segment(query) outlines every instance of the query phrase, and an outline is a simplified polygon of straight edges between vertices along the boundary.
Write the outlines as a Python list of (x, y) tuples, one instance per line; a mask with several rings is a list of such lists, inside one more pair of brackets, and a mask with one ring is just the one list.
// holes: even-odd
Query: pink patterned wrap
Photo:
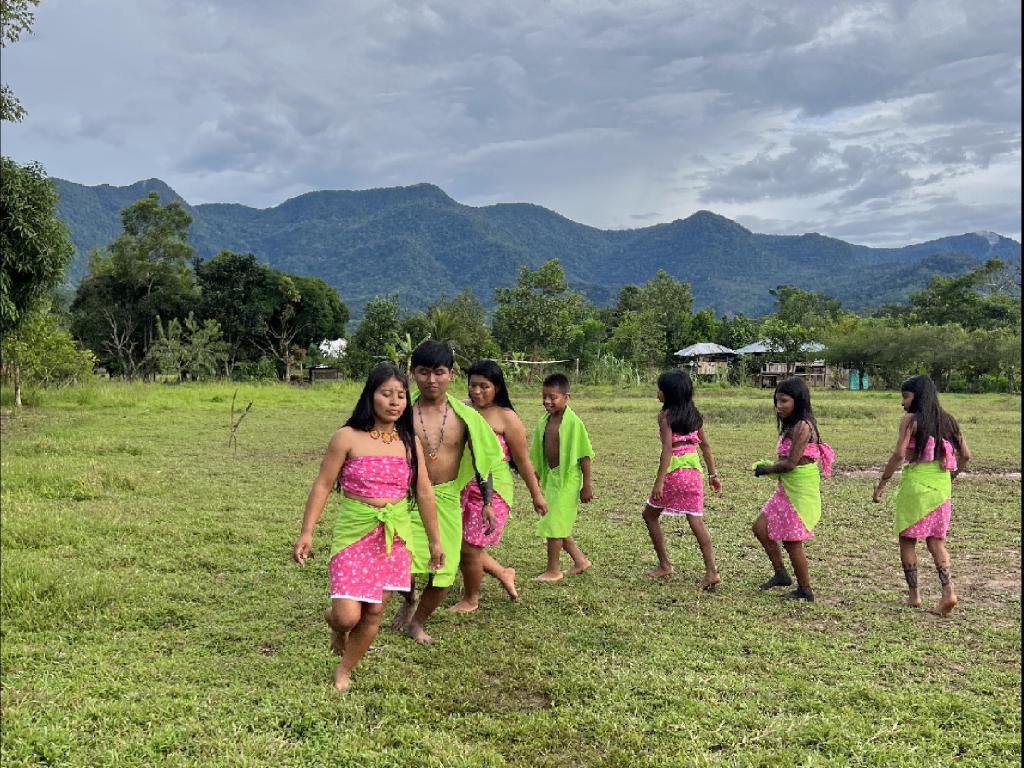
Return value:
[[(825, 443), (819, 443), (809, 442), (804, 450), (803, 457), (821, 461), (823, 472), (826, 478), (830, 477), (835, 454), (832, 448)], [(780, 437), (777, 446), (777, 454), (784, 457), (788, 456), (792, 448), (792, 439)]]
[[(501, 535), (510, 513), (510, 509), (506, 501), (495, 491), (492, 495), (492, 504), (496, 521), (495, 527), (490, 534), (486, 534), (481, 515), (484, 504), (477, 480), (473, 478), (462, 490), (460, 500), (462, 511), (463, 541), (474, 546), (485, 547), (497, 545), (500, 541)], [(510, 451), (503, 435), (497, 435), (503, 451), (503, 461), (510, 462)]]
[(376, 455), (351, 458), (343, 464), (339, 477), (341, 489), (354, 495), (369, 499), (397, 499), (407, 496), (411, 474), (406, 457)]
[[(766, 517), (768, 538), (774, 541), (803, 541), (813, 537), (813, 530), (807, 529), (788, 496), (780, 479), (775, 492), (761, 510)], [(833, 449), (825, 443), (808, 442), (802, 456), (820, 461), (826, 478), (830, 477), (835, 455)], [(777, 455), (784, 457), (788, 456), (792, 448), (792, 439), (780, 437), (777, 446)]]
[(350, 599), (362, 602), (382, 603), (384, 591), (409, 591), (410, 584), (411, 555), (404, 541), (398, 535), (393, 538), (390, 558), (387, 554), (385, 544), (385, 527), (383, 523), (361, 539), (338, 552), (331, 559), (329, 565), (330, 597)]
[[(661, 500), (655, 501), (649, 496), (646, 503), (652, 507), (661, 510), (662, 514), (675, 516), (684, 515), (703, 516), (704, 506), (704, 483), (703, 474), (698, 470), (690, 468), (679, 468), (668, 473), (664, 480)], [(695, 453), (700, 442), (697, 431), (686, 434), (672, 433), (672, 456), (680, 456)]]
[[(942, 468), (954, 472), (957, 468), (956, 455), (950, 441), (943, 439), (944, 458)], [(922, 455), (916, 459), (915, 463), (921, 463), (935, 461), (936, 442), (934, 436), (929, 436)], [(913, 452), (916, 448), (916, 439), (911, 436), (908, 446), (908, 452)], [(909, 459), (905, 459), (903, 463), (910, 463)]]
[[(901, 536), (913, 539), (922, 539), (931, 538), (946, 539), (951, 519), (951, 499), (946, 499), (943, 503), (917, 522), (900, 532)], [(957, 468), (956, 456), (951, 444), (948, 440), (943, 440), (944, 456), (942, 468), (954, 472)], [(935, 461), (936, 442), (934, 436), (929, 436), (922, 455), (914, 463), (921, 463)], [(908, 444), (908, 452), (913, 452), (916, 447), (916, 439), (912, 436)], [(906, 458), (904, 463), (911, 463)]]

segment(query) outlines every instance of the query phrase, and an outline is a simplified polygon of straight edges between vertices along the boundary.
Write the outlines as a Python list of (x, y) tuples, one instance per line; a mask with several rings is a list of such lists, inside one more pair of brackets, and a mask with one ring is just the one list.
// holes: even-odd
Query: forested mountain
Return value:
[[(578, 224), (542, 207), (528, 204), (502, 204), (478, 208), (459, 204), (433, 184), (360, 191), (324, 191), (307, 193), (265, 210), (234, 204), (185, 205), (194, 218), (189, 240), (200, 257), (209, 258), (224, 249), (255, 254), (259, 260), (285, 272), (321, 277), (337, 289), (356, 317), (371, 297), (397, 291), (405, 308), (422, 309), (442, 293), (454, 296), (468, 285), (486, 306), (493, 305), (493, 288), (513, 285), (520, 264), (535, 269), (552, 258), (559, 258), (572, 285), (582, 290), (598, 305), (612, 305), (623, 283), (645, 283), (659, 268), (691, 284), (696, 306), (756, 316), (772, 311), (771, 287), (786, 283), (835, 296), (850, 310), (905, 300), (911, 291), (923, 288), (932, 274), (960, 274), (993, 256), (1019, 265), (1021, 244), (993, 233), (966, 234), (893, 249), (870, 248), (815, 234), (781, 236), (756, 234), (722, 216), (702, 210), (682, 220), (634, 230), (602, 230)], [(125, 187), (88, 187), (55, 178), (61, 197), (57, 212), (69, 226), (79, 255), (68, 276), (75, 282), (85, 273), (87, 251), (113, 241), (121, 230), (119, 210), (156, 189), (164, 202), (183, 199), (160, 180), (153, 179)]]

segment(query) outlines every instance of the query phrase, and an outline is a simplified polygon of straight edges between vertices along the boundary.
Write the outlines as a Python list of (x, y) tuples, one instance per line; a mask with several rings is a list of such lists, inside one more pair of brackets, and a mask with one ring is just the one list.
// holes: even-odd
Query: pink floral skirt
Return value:
[(496, 520), (496, 525), (490, 535), (486, 535), (481, 516), (483, 505), (483, 499), (477, 482), (474, 478), (463, 489), (460, 500), (462, 515), (463, 540), (472, 545), (482, 547), (494, 546), (500, 542), (501, 534), (509, 516), (510, 510), (508, 505), (497, 492), (493, 493), (492, 502)]
[(913, 539), (936, 538), (945, 540), (951, 517), (951, 502), (948, 498), (944, 503), (929, 513), (923, 518), (901, 532), (900, 536)]
[(664, 515), (687, 515), (702, 516), (704, 504), (704, 481), (703, 474), (698, 470), (684, 467), (674, 470), (666, 475), (661, 499), (657, 502), (649, 497), (646, 503), (655, 509), (661, 509)]
[(791, 502), (785, 490), (781, 481), (779, 481), (775, 492), (762, 509), (762, 514), (766, 515), (768, 539), (775, 541), (802, 541), (813, 537), (813, 531), (807, 529)]
[(382, 522), (370, 533), (333, 555), (329, 563), (330, 597), (350, 599), (362, 602), (382, 603), (384, 591), (408, 591), (410, 587), (411, 555), (404, 541), (396, 535), (393, 539), (390, 558), (387, 554), (385, 544), (384, 524)]

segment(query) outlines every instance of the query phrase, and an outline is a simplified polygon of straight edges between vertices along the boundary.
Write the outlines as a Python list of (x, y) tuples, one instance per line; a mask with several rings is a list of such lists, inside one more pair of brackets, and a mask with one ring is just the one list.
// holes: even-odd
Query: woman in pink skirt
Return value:
[(918, 608), (922, 603), (918, 585), (916, 547), (918, 540), (924, 539), (935, 564), (942, 589), (941, 602), (930, 612), (943, 616), (949, 614), (957, 604), (950, 568), (950, 560), (944, 544), (951, 516), (951, 483), (970, 459), (970, 452), (956, 419), (941, 409), (934, 384), (928, 375), (916, 375), (906, 379), (901, 388), (902, 407), (906, 412), (900, 423), (896, 448), (882, 474), (873, 495), (873, 502), (880, 503), (888, 480), (903, 465), (896, 501), (895, 532), (899, 537), (901, 560), (909, 592), (905, 605)]
[(480, 586), (485, 572), (497, 579), (513, 601), (519, 601), (515, 583), (515, 569), (502, 566), (485, 550), (498, 544), (513, 501), (513, 470), (518, 471), (529, 489), (535, 511), (542, 516), (548, 510), (528, 454), (525, 429), (510, 400), (502, 371), (495, 361), (483, 359), (474, 363), (468, 371), (470, 402), (496, 434), (504, 450), (504, 463), (493, 475), (493, 507), (496, 523), (492, 531), (485, 530), (481, 514), (483, 500), (477, 481), (473, 479), (463, 490), (461, 496), (463, 531), (460, 565), (465, 591), (459, 602), (448, 609), (454, 612), (472, 612), (478, 608)]
[(702, 417), (693, 402), (693, 386), (689, 375), (684, 369), (666, 371), (657, 379), (658, 399), (664, 404), (658, 416), (659, 436), (662, 448), (659, 467), (652, 491), (643, 512), (643, 517), (659, 561), (658, 567), (644, 571), (648, 577), (667, 577), (675, 571), (669, 561), (659, 517), (663, 515), (685, 515), (701, 550), (706, 574), (697, 587), (701, 590), (708, 589), (721, 581), (715, 565), (710, 536), (703, 520), (704, 493), (701, 466), (697, 453), (699, 447), (707, 468), (709, 484), (716, 493), (723, 487), (715, 470), (714, 459), (705, 434)]
[(806, 383), (801, 378), (793, 377), (782, 381), (775, 390), (774, 401), (780, 436), (776, 449), (777, 461), (761, 461), (754, 465), (755, 476), (772, 476), (777, 478), (776, 490), (764, 507), (753, 525), (753, 533), (763, 547), (774, 569), (774, 575), (760, 586), (761, 590), (792, 585), (792, 580), (783, 563), (779, 541), (785, 547), (797, 579), (797, 588), (782, 595), (786, 598), (815, 601), (810, 584), (808, 566), (802, 542), (812, 537), (814, 528), (821, 515), (820, 477), (816, 462), (820, 460), (826, 477), (830, 476), (834, 453), (828, 445), (821, 442)]
[(427, 533), (431, 569), (441, 569), (444, 559), (440, 543), (434, 497), (412, 422), (406, 377), (391, 363), (381, 363), (371, 373), (348, 422), (332, 437), (306, 504), (301, 533), (293, 548), (293, 558), (302, 565), (311, 554), (313, 530), (321, 515), (332, 487), (337, 485), (343, 496), (335, 526), (329, 565), (331, 606), (324, 617), (331, 630), (331, 651), (342, 658), (333, 675), (334, 688), (348, 692), (352, 671), (375, 639), (386, 602), (392, 592), (410, 589), (410, 505), (414, 501)]

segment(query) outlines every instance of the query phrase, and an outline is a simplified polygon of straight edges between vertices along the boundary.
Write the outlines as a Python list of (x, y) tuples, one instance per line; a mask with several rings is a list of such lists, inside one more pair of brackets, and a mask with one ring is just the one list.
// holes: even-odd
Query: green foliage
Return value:
[[(30, 163), (23, 166), (5, 156), (0, 159), (0, 333), (4, 336), (16, 329), (23, 317), (32, 312), (42, 298), (62, 281), (64, 272), (74, 253), (68, 238), (68, 228), (56, 216), (55, 207), (58, 199), (55, 186), (38, 163)], [(5, 8), (5, 38), (8, 33)], [(14, 9), (13, 14), (25, 12)]]
[[(22, 33), (30, 33), (34, 18), (33, 8), (38, 5), (39, 0), (0, 0), (0, 47), (6, 47), (9, 43), (18, 42)], [(0, 121), (20, 122), (27, 113), (5, 82), (0, 88)]]
[(198, 315), (203, 320), (216, 320), (220, 325), (224, 338), (228, 345), (228, 376), (235, 360), (260, 358), (260, 353), (252, 339), (262, 336), (267, 308), (261, 300), (269, 270), (260, 266), (252, 254), (236, 254), (229, 251), (222, 251), (210, 261), (197, 263), (195, 271), (200, 291)]
[(92, 374), (95, 359), (91, 352), (81, 349), (68, 332), (61, 327), (58, 316), (42, 311), (37, 311), (26, 316), (14, 331), (6, 333), (2, 338), (3, 365), (5, 378), (17, 367), (21, 381), (45, 385), (70, 384), (88, 380)]
[(351, 375), (357, 378), (365, 376), (373, 366), (382, 359), (389, 357), (387, 345), (394, 344), (399, 335), (399, 303), (396, 295), (377, 297), (366, 304), (362, 319), (349, 345), (347, 352), (347, 359)]
[(806, 291), (791, 285), (781, 285), (768, 292), (773, 298), (777, 310), (776, 314), (779, 321), (790, 326), (801, 326), (808, 329), (818, 329), (835, 322), (840, 313), (842, 302), (824, 294)]
[(956, 324), (969, 331), (981, 328), (988, 330), (1000, 328), (1014, 329), (1019, 335), (1021, 327), (1021, 301), (1017, 284), (1017, 296), (1011, 296), (1004, 292), (1002, 283), (998, 279), (1006, 268), (1006, 264), (994, 257), (966, 274), (956, 277), (933, 276), (926, 289), (911, 294), (909, 302), (913, 312), (912, 318), (916, 322), (934, 325)]
[(223, 339), (219, 324), (216, 320), (206, 319), (200, 327), (191, 311), (183, 324), (175, 317), (168, 322), (166, 334), (159, 317), (157, 321), (158, 339), (150, 348), (148, 355), (161, 373), (175, 375), (179, 384), (186, 378), (198, 381), (217, 375), (229, 352), (229, 346)]

